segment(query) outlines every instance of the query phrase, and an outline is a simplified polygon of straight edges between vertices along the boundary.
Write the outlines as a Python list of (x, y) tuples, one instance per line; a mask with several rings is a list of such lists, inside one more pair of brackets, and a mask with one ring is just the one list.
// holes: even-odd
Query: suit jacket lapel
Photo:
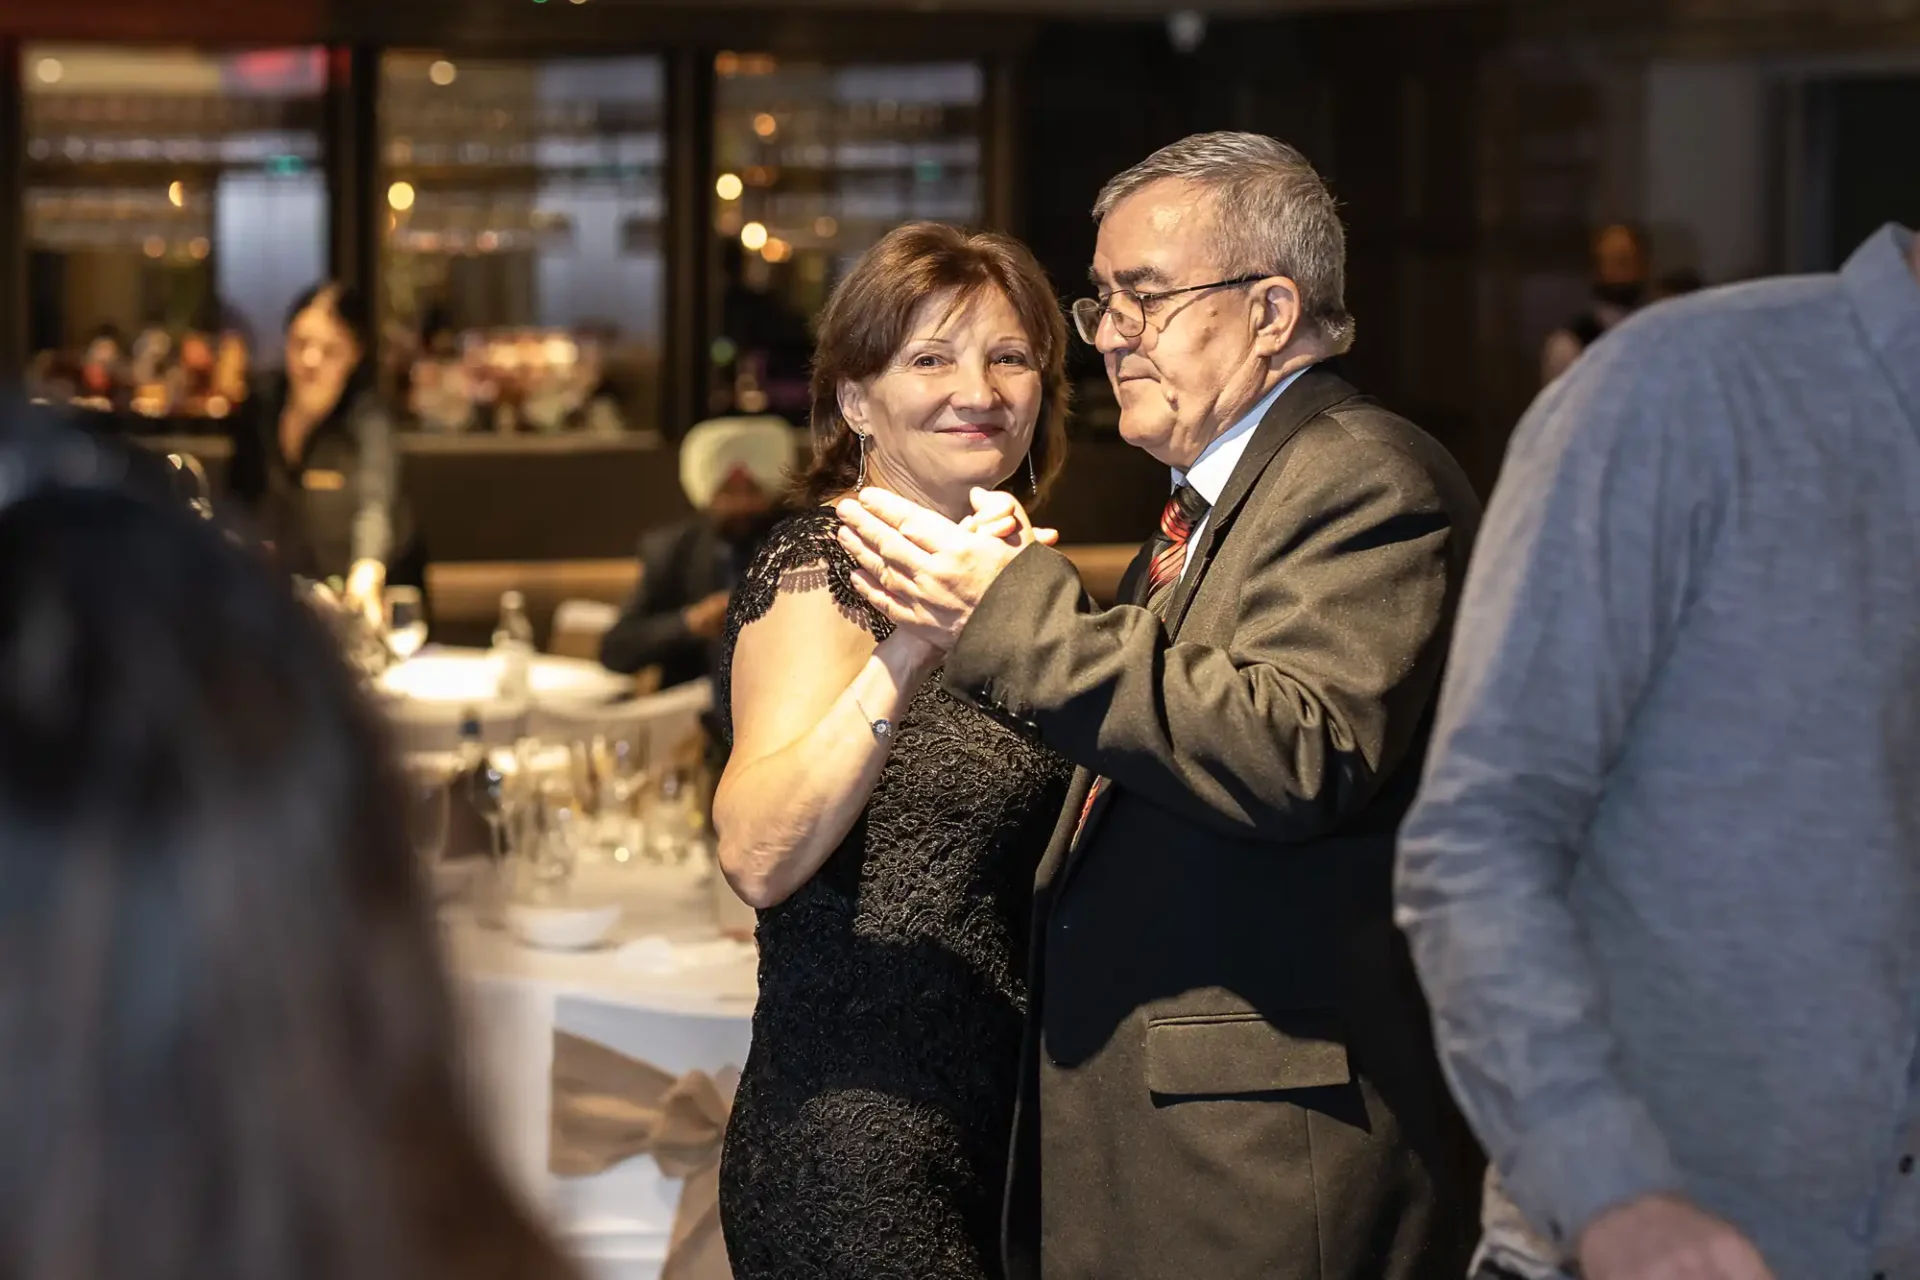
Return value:
[(1218, 500), (1212, 506), (1199, 542), (1193, 548), (1188, 567), (1175, 587), (1164, 616), (1165, 627), (1170, 637), (1176, 637), (1198, 584), (1208, 568), (1214, 550), (1267, 467), (1302, 427), (1334, 405), (1358, 395), (1357, 391), (1336, 374), (1314, 366), (1303, 373), (1275, 401), (1255, 431)]
[[(1318, 367), (1307, 370), (1278, 398), (1261, 421), (1217, 502), (1211, 507), (1207, 524), (1162, 618), (1169, 636), (1175, 638), (1200, 578), (1204, 575), (1213, 551), (1266, 468), (1302, 427), (1330, 407), (1359, 395), (1356, 390), (1337, 375)], [(1105, 811), (1112, 802), (1115, 786), (1110, 781), (1087, 812), (1085, 823), (1062, 822), (1042, 867), (1044, 880), (1063, 891)], [(1147, 593), (1146, 561), (1151, 539), (1136, 557), (1122, 579), (1116, 603), (1145, 605)], [(1095, 775), (1084, 768), (1077, 770), (1065, 813), (1075, 820)], [(1074, 847), (1074, 830), (1085, 828), (1080, 850)]]

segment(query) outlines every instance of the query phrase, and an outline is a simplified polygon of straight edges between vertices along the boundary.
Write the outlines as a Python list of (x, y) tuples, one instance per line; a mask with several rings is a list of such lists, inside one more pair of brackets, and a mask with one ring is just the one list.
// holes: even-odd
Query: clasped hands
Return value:
[(883, 616), (942, 652), (950, 650), (988, 588), (1025, 546), (1035, 542), (1051, 545), (1058, 540), (1056, 530), (1034, 527), (1024, 507), (1009, 494), (977, 488), (970, 491), (973, 512), (959, 523), (884, 489), (867, 488), (835, 505), (842, 525), (837, 538), (859, 566), (853, 580), (856, 589)]

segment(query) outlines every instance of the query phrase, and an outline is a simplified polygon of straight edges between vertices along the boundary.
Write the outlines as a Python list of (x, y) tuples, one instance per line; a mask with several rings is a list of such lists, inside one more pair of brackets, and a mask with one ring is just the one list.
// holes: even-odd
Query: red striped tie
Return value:
[(1174, 585), (1179, 581), (1185, 566), (1187, 546), (1194, 531), (1207, 514), (1211, 504), (1190, 484), (1182, 484), (1174, 492), (1163, 509), (1160, 521), (1160, 531), (1153, 541), (1148, 571), (1147, 607), (1157, 614), (1161, 613)]
[[(1160, 521), (1160, 531), (1151, 544), (1147, 576), (1146, 607), (1157, 615), (1164, 615), (1164, 609), (1185, 568), (1187, 546), (1195, 530), (1208, 513), (1211, 505), (1195, 488), (1184, 483), (1177, 488), (1164, 507)], [(1073, 842), (1077, 844), (1096, 801), (1108, 786), (1110, 780), (1102, 775), (1094, 780), (1076, 822)]]

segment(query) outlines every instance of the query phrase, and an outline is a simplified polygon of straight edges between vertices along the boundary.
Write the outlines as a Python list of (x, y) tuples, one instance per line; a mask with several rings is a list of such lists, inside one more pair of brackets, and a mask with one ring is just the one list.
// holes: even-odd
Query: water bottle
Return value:
[(524, 704), (530, 697), (530, 669), (534, 650), (532, 626), (527, 616), (523, 597), (519, 591), (509, 590), (502, 594), (498, 624), (492, 636), (491, 651), (496, 677), (498, 699), (511, 704)]

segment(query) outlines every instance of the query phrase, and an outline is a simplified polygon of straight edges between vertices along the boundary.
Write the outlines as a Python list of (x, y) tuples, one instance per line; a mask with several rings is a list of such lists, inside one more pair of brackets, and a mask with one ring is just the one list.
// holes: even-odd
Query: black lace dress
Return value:
[[(922, 687), (896, 729), (893, 748), (864, 813), (817, 874), (792, 896), (759, 916), (760, 992), (750, 1050), (726, 1137), (720, 1173), (723, 1228), (735, 1279), (968, 1280), (999, 1275), (999, 1222), (1024, 1014), (1028, 918), (1034, 869), (1062, 807), (1070, 766), (938, 689), (937, 675)], [(794, 516), (774, 532), (732, 597), (716, 687), (717, 707), (729, 708), (732, 655), (740, 629), (770, 610), (785, 573), (825, 564), (825, 573), (794, 575), (783, 589), (831, 589), (837, 604), (881, 639), (890, 628), (850, 586), (851, 560), (833, 539), (837, 518), (823, 508)]]

